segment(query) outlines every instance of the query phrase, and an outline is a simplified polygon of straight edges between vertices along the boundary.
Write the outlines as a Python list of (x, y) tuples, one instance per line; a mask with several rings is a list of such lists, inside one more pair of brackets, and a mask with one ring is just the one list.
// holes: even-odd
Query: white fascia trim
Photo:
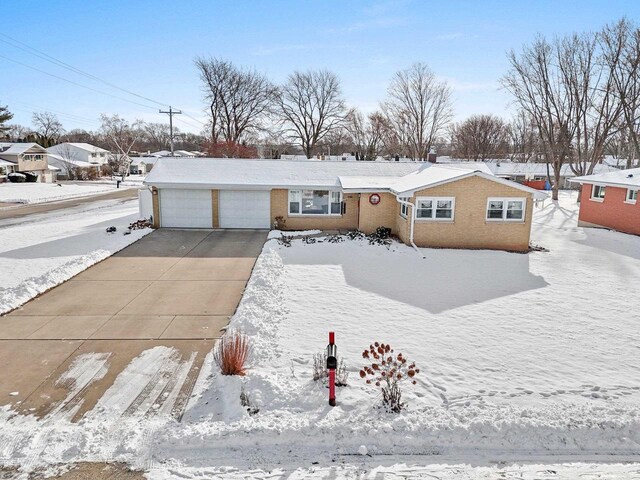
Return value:
[(392, 192), (398, 197), (412, 197), (416, 192), (467, 178), (474, 176), (478, 176), (485, 179), (530, 193), (534, 195), (539, 194), (541, 191), (522, 185), (518, 183), (479, 171), (474, 171), (469, 173), (423, 186), (413, 189), (401, 192), (392, 189)]
[(616, 188), (636, 189), (640, 189), (640, 185), (632, 184), (628, 184), (615, 182), (601, 181), (599, 180), (597, 181), (585, 179), (583, 180), (573, 179), (569, 179), (569, 181), (575, 183), (579, 183), (582, 185), (586, 184), (603, 186), (607, 187), (608, 186)]

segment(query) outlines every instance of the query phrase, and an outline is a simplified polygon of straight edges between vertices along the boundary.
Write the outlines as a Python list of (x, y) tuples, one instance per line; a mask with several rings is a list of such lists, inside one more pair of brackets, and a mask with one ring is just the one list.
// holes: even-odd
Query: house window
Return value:
[(603, 201), (605, 196), (605, 186), (597, 185), (593, 185), (592, 188), (592, 192), (591, 199), (597, 201)]
[(638, 190), (629, 189), (627, 190), (626, 201), (628, 203), (634, 204), (637, 202), (638, 194)]
[(486, 219), (490, 221), (523, 221), (525, 216), (526, 199), (522, 198), (510, 198), (489, 198), (487, 204), (487, 210)]
[(289, 190), (289, 214), (310, 215), (340, 215), (342, 208), (342, 195), (340, 191), (318, 190)]
[(428, 220), (451, 221), (454, 217), (454, 211), (455, 199), (450, 197), (433, 197), (429, 198), (425, 197), (418, 197), (416, 200), (416, 218), (420, 220)]
[[(400, 215), (405, 218), (407, 218), (410, 206), (406, 203), (401, 203), (400, 206)], [(400, 198), (400, 200), (404, 202), (408, 202), (409, 198)]]

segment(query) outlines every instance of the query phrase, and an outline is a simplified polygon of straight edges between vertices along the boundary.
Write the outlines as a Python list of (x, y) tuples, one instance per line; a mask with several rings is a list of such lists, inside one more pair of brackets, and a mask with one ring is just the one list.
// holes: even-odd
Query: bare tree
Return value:
[[(143, 144), (145, 149), (154, 150), (161, 150), (170, 147), (170, 139), (171, 135), (169, 125), (162, 123), (144, 123), (141, 125), (142, 129), (142, 136), (139, 143)], [(177, 127), (174, 127), (174, 138), (180, 135), (180, 132)]]
[(606, 26), (601, 33), (600, 40), (604, 52), (603, 57), (610, 70), (611, 84), (616, 96), (620, 103), (622, 112), (619, 124), (620, 137), (618, 138), (620, 147), (624, 146), (620, 152), (626, 159), (626, 168), (632, 168), (634, 160), (640, 157), (640, 29), (634, 23), (624, 18), (615, 24)]
[(388, 121), (392, 125), (400, 144), (405, 146), (407, 155), (416, 160), (425, 160), (431, 147), (452, 119), (452, 104), (451, 97), (452, 91), (446, 82), (438, 80), (433, 72), (424, 63), (416, 63), (411, 67), (396, 73), (388, 89), (388, 100), (382, 104), (382, 108)]
[(484, 161), (497, 155), (503, 155), (507, 153), (509, 133), (506, 123), (500, 118), (494, 115), (474, 115), (463, 121), (452, 126), (452, 154), (458, 157), (476, 161)]
[(276, 90), (270, 81), (264, 75), (253, 70), (244, 69), (236, 66), (231, 62), (214, 58), (197, 58), (195, 62), (200, 74), (206, 99), (208, 103), (211, 142), (215, 144), (221, 141), (231, 144), (238, 144), (242, 142), (246, 134), (254, 134), (262, 129), (265, 118), (272, 112)]
[(605, 52), (599, 48), (601, 44), (601, 34), (572, 35), (561, 40), (562, 57), (559, 66), (564, 81), (571, 97), (575, 110), (573, 114), (576, 125), (575, 138), (572, 143), (571, 168), (575, 175), (587, 175), (592, 173), (595, 167), (602, 159), (607, 141), (615, 131), (622, 114), (622, 103), (616, 97), (612, 73), (617, 67), (622, 49), (618, 48)]
[(511, 160), (517, 162), (526, 162), (537, 159), (538, 147), (537, 134), (533, 122), (525, 112), (519, 111), (512, 119), (508, 125), (509, 143), (509, 152)]
[(392, 128), (389, 122), (383, 114), (379, 112), (373, 112), (365, 118), (363, 114), (354, 109), (349, 112), (347, 119), (347, 129), (350, 134), (353, 143), (356, 149), (356, 155), (359, 160), (374, 160), (385, 152), (389, 139), (392, 138)]
[(32, 122), (35, 128), (35, 131), (40, 139), (39, 143), (44, 147), (48, 147), (57, 143), (60, 137), (64, 132), (62, 124), (58, 119), (56, 115), (50, 112), (37, 112), (32, 114)]
[(32, 133), (31, 129), (22, 125), (16, 124), (6, 125), (6, 135), (9, 140), (15, 142), (24, 140), (28, 135)]
[(299, 144), (309, 159), (313, 156), (316, 145), (328, 135), (344, 125), (345, 119), (345, 104), (343, 99), (339, 78), (333, 73), (327, 70), (311, 71), (304, 72), (295, 72), (289, 76), (287, 81), (280, 89), (277, 99), (280, 115), (285, 134), (295, 142)]
[(142, 135), (141, 121), (137, 120), (131, 124), (116, 114), (110, 116), (103, 114), (101, 116), (101, 133), (109, 146), (112, 153), (109, 159), (109, 164), (114, 171), (124, 176), (128, 175), (131, 162), (130, 153), (136, 143)]
[(546, 162), (553, 168), (554, 178), (552, 196), (557, 201), (562, 167), (568, 160), (572, 152), (571, 142), (575, 135), (576, 128), (574, 99), (563, 78), (559, 65), (567, 55), (561, 42), (556, 41), (552, 44), (539, 35), (531, 46), (525, 46), (519, 54), (512, 50), (507, 56), (511, 65), (508, 72), (502, 79), (503, 86), (514, 96), (517, 105), (533, 122), (538, 133)]

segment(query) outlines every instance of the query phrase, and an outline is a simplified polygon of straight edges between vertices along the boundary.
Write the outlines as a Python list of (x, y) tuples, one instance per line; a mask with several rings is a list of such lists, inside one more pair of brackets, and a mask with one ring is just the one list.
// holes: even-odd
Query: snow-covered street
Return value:
[(94, 195), (102, 193), (114, 192), (116, 189), (115, 181), (110, 181), (103, 183), (94, 182), (80, 183), (8, 183), (0, 184), (0, 203), (11, 203), (32, 204), (48, 202)]
[[(90, 203), (69, 209), (59, 210), (50, 213), (0, 221), (0, 233), (2, 240), (0, 244), (0, 314), (15, 308), (41, 293), (59, 284), (132, 243), (151, 231), (150, 229), (132, 231), (131, 235), (123, 235), (128, 225), (139, 218), (137, 201), (105, 200)], [(108, 226), (115, 226), (118, 230), (114, 233), (105, 232)]]

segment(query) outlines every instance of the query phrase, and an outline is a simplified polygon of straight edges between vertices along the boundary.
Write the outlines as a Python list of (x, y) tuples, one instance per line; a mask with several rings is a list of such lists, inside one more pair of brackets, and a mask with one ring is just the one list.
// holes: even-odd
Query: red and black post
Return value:
[(329, 406), (336, 406), (335, 381), (335, 373), (337, 366), (337, 348), (335, 344), (335, 336), (334, 332), (329, 332), (329, 343), (327, 347), (327, 367), (329, 378)]

